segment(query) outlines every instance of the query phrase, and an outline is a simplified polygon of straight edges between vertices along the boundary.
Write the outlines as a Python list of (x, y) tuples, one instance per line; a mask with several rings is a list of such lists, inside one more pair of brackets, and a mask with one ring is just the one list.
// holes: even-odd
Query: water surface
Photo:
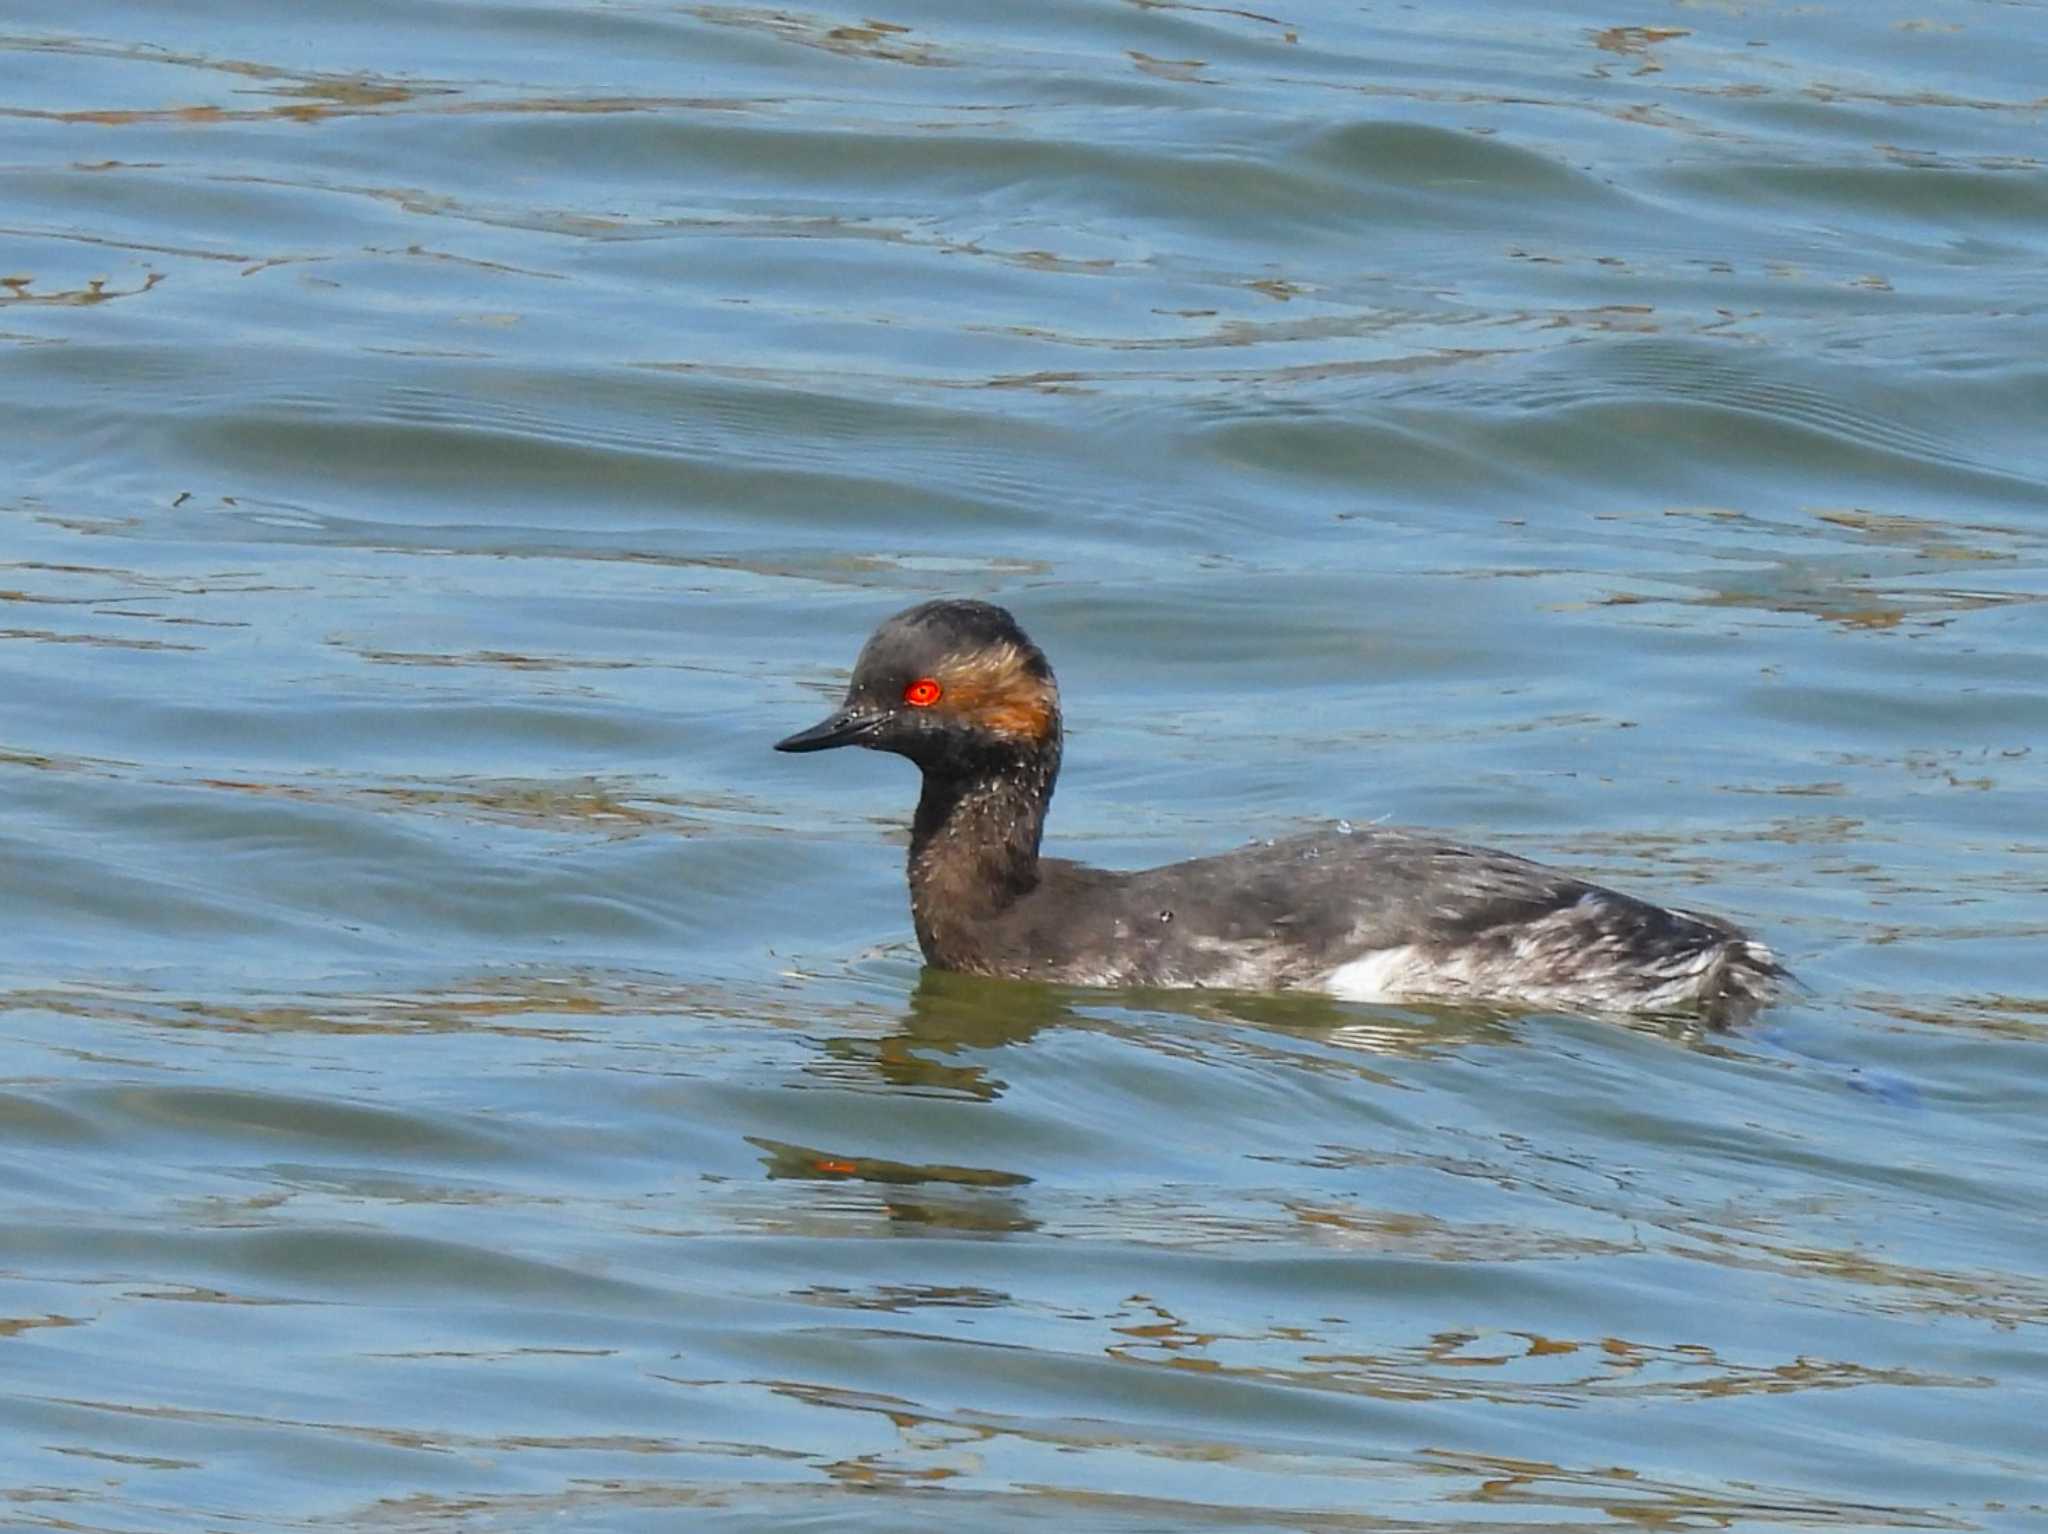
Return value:
[[(2048, 1088), (2048, 773), (2048, 322), (2047, 15), (2037, 3), (1242, 8), (1157, 1), (851, 12), (613, 3), (208, 4), (16, 7), (0, 25), (0, 860), (0, 1485), (17, 1528), (904, 1530), (2038, 1529), (2048, 1517)], [(1271, 998), (1061, 992), (920, 972), (900, 880), (905, 764), (767, 751), (821, 710), (878, 618), (941, 592), (1011, 604), (1060, 669), (1071, 739), (1051, 840), (1106, 864), (1159, 862), (1336, 816), (1436, 825), (1747, 922), (1787, 954), (1809, 987), (1749, 1029)]]

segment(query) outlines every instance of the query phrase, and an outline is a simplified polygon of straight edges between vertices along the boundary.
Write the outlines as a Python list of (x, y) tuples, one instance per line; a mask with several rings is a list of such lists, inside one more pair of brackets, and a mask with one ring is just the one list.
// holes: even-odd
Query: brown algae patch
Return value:
[[(275, 782), (209, 777), (195, 780), (197, 786), (213, 790), (307, 802), (446, 815), (528, 829), (594, 833), (607, 836), (635, 835), (658, 830), (686, 836), (709, 831), (706, 821), (684, 813), (684, 800), (636, 793), (628, 782), (593, 777), (563, 780), (461, 779), (433, 782), (422, 780), (375, 783)], [(739, 807), (731, 801), (708, 800), (688, 808), (729, 810)]]
[(666, 982), (611, 974), (575, 973), (486, 975), (438, 989), (199, 997), (168, 994), (140, 986), (76, 986), (0, 992), (0, 1014), (29, 1011), (154, 1028), (236, 1034), (383, 1035), (474, 1033), (580, 1043), (602, 1036), (589, 1025), (611, 1018), (669, 1017), (812, 1025), (833, 1010), (806, 1003), (800, 1019), (775, 990), (707, 982)]
[(857, 24), (833, 25), (815, 15), (764, 7), (697, 6), (690, 13), (711, 24), (764, 33), (783, 41), (849, 57), (929, 67), (951, 63), (932, 43), (915, 39), (909, 26), (871, 18)]
[(638, 663), (632, 661), (533, 655), (512, 651), (483, 650), (459, 653), (414, 652), (374, 649), (358, 649), (353, 652), (361, 659), (375, 663), (441, 667), (492, 667), (522, 671), (611, 670), (636, 669)]
[(52, 289), (40, 292), (33, 289), (34, 276), (16, 275), (0, 277), (0, 307), (17, 304), (77, 307), (89, 306), (121, 298), (132, 297), (150, 291), (162, 281), (164, 274), (160, 272), (147, 272), (138, 286), (124, 289), (109, 288), (104, 278), (92, 278), (81, 287)]

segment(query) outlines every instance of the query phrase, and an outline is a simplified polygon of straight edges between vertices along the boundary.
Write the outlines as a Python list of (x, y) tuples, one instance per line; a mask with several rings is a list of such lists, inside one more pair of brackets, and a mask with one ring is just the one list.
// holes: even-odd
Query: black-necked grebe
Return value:
[(924, 774), (911, 834), (908, 872), (914, 925), (926, 960), (941, 969), (1085, 985), (1315, 990), (1355, 1000), (1489, 999), (1571, 1010), (1699, 1013), (1720, 1024), (1742, 1021), (1771, 999), (1786, 972), (1765, 945), (1715, 917), (1660, 907), (1509, 854), (1394, 828), (1337, 826), (1210, 857), (1139, 871), (1107, 871), (1039, 855), (1042, 828), (1062, 758), (1062, 729), (1056, 682), (1047, 660), (1005, 609), (980, 601), (940, 600), (909, 608), (886, 621), (862, 648), (842, 707), (823, 721), (776, 744), (790, 753), (856, 745), (908, 756)]

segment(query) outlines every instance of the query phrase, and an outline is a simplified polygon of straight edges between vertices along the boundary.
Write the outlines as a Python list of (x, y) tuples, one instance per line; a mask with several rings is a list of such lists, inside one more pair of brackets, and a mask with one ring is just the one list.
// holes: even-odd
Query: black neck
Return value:
[(928, 960), (949, 968), (974, 969), (979, 925), (1004, 910), (1037, 886), (1040, 840), (1059, 765), (1058, 736), (1031, 752), (1016, 752), (971, 763), (951, 761), (927, 765), (912, 830), (908, 869), (913, 913), (920, 944)]

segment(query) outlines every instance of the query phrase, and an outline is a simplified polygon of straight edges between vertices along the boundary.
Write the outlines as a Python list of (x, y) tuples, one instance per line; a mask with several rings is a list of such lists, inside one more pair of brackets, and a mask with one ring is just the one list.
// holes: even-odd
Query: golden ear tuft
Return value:
[(1048, 679), (1036, 673), (1016, 646), (1002, 644), (959, 658), (944, 669), (950, 708), (991, 732), (1012, 739), (1039, 742), (1050, 736), (1057, 706), (1056, 694)]

